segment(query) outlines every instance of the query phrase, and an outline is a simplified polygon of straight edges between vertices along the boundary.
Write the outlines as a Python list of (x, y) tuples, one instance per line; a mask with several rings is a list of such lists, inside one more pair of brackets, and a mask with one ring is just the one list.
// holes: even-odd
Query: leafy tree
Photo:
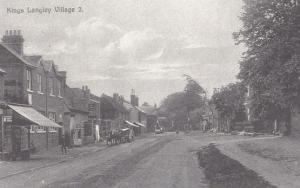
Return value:
[(270, 119), (279, 118), (285, 121), (289, 133), (291, 128), (290, 124), (291, 114), (293, 109), (299, 100), (299, 95), (300, 57), (300, 9), (298, 0), (244, 0), (243, 13), (240, 18), (243, 22), (243, 26), (239, 32), (234, 33), (234, 37), (238, 44), (242, 43), (248, 48), (240, 64), (240, 72), (238, 76), (244, 83), (250, 86), (251, 90), (251, 109), (254, 116), (258, 119)]
[[(203, 94), (205, 94), (205, 92), (203, 88), (191, 77), (187, 75), (184, 75), (185, 79), (186, 79), (187, 83), (184, 89), (184, 91), (174, 93), (169, 95), (163, 100), (161, 105), (159, 108), (159, 113), (162, 114), (168, 114), (169, 119), (173, 120), (176, 124), (181, 126), (183, 125), (188, 121), (192, 119), (193, 123), (197, 118), (192, 117), (190, 116), (190, 112), (194, 111), (195, 109), (200, 108), (204, 103), (204, 99)], [(192, 113), (192, 115), (196, 114), (198, 113)]]
[(234, 84), (230, 84), (219, 89), (215, 91), (211, 99), (211, 101), (214, 105), (217, 111), (218, 110), (219, 111), (221, 116), (230, 119), (230, 121), (241, 121), (245, 120), (246, 115), (245, 114), (245, 109), (244, 105), (245, 99), (245, 94), (247, 90), (245, 86), (240, 83), (236, 83)]

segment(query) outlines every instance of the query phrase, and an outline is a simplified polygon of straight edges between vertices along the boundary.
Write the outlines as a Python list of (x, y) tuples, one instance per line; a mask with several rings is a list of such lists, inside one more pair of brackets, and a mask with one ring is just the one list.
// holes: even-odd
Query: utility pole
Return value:
[[(46, 77), (46, 83), (45, 98), (45, 115), (48, 119), (48, 72), (46, 69), (45, 73)], [(48, 150), (49, 146), (48, 135), (48, 131), (49, 133), (48, 127), (46, 127), (46, 149)]]

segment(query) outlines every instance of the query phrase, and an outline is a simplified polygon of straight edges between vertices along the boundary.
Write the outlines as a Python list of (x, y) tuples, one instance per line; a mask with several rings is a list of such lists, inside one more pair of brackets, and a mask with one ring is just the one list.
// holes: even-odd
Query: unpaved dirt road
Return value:
[(211, 142), (217, 141), (219, 142), (228, 141), (241, 138), (226, 136), (209, 136), (199, 132), (187, 134), (182, 133), (178, 134), (172, 133), (165, 133), (158, 135), (152, 135), (142, 139), (139, 139), (133, 142), (110, 147), (87, 156), (86, 155), (57, 165), (40, 169), (35, 171), (17, 175), (0, 180), (0, 187), (6, 188), (19, 187), (25, 188), (26, 187), (62, 187), (66, 188), (81, 187), (94, 188), (92, 187), (108, 188), (112, 187), (117, 188), (178, 188), (203, 188), (208, 187), (202, 170), (199, 166), (197, 160), (196, 152), (201, 147), (206, 145)]

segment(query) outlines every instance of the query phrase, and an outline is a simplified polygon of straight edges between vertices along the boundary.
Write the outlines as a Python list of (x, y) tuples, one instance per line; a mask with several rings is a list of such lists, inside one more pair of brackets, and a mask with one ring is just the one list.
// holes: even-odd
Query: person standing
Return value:
[(67, 154), (67, 149), (66, 138), (63, 134), (62, 139), (61, 146), (61, 150), (62, 154)]

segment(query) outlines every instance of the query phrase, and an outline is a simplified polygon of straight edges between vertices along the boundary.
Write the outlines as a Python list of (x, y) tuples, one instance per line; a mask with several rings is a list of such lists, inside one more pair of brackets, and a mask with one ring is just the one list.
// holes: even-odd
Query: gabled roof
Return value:
[(156, 115), (156, 111), (155, 107), (148, 105), (146, 106), (144, 105), (139, 108), (146, 113), (148, 115)]
[(77, 111), (85, 113), (88, 113), (87, 104), (87, 100), (83, 100), (84, 98), (84, 96), (81, 90), (82, 89), (76, 88), (71, 88), (68, 86), (66, 86), (65, 91), (65, 93), (64, 102), (67, 108), (65, 111)]
[(30, 62), (24, 58), (24, 57), (20, 55), (16, 52), (8, 47), (8, 46), (3, 43), (0, 43), (0, 46), (4, 47), (7, 51), (8, 51), (14, 56), (24, 63), (25, 64), (32, 67), (37, 67), (33, 65), (32, 66), (31, 62)]
[(128, 112), (128, 110), (121, 104), (117, 102), (113, 99), (114, 98), (105, 94), (102, 94), (101, 98), (102, 98), (110, 103), (113, 107), (114, 108), (119, 111), (122, 112)]
[(130, 111), (135, 108), (132, 104), (126, 101), (125, 102), (124, 100), (123, 105), (126, 109), (128, 111)]
[(54, 61), (52, 60), (43, 60), (42, 64), (43, 64), (45, 71), (48, 71), (49, 72), (53, 66), (54, 65)]
[(40, 55), (33, 55), (31, 56), (23, 56), (25, 60), (26, 59), (29, 63), (31, 63), (32, 66), (38, 67), (42, 60), (42, 56)]
[(97, 102), (100, 102), (101, 97), (98, 96), (94, 94), (90, 93), (90, 100)]

